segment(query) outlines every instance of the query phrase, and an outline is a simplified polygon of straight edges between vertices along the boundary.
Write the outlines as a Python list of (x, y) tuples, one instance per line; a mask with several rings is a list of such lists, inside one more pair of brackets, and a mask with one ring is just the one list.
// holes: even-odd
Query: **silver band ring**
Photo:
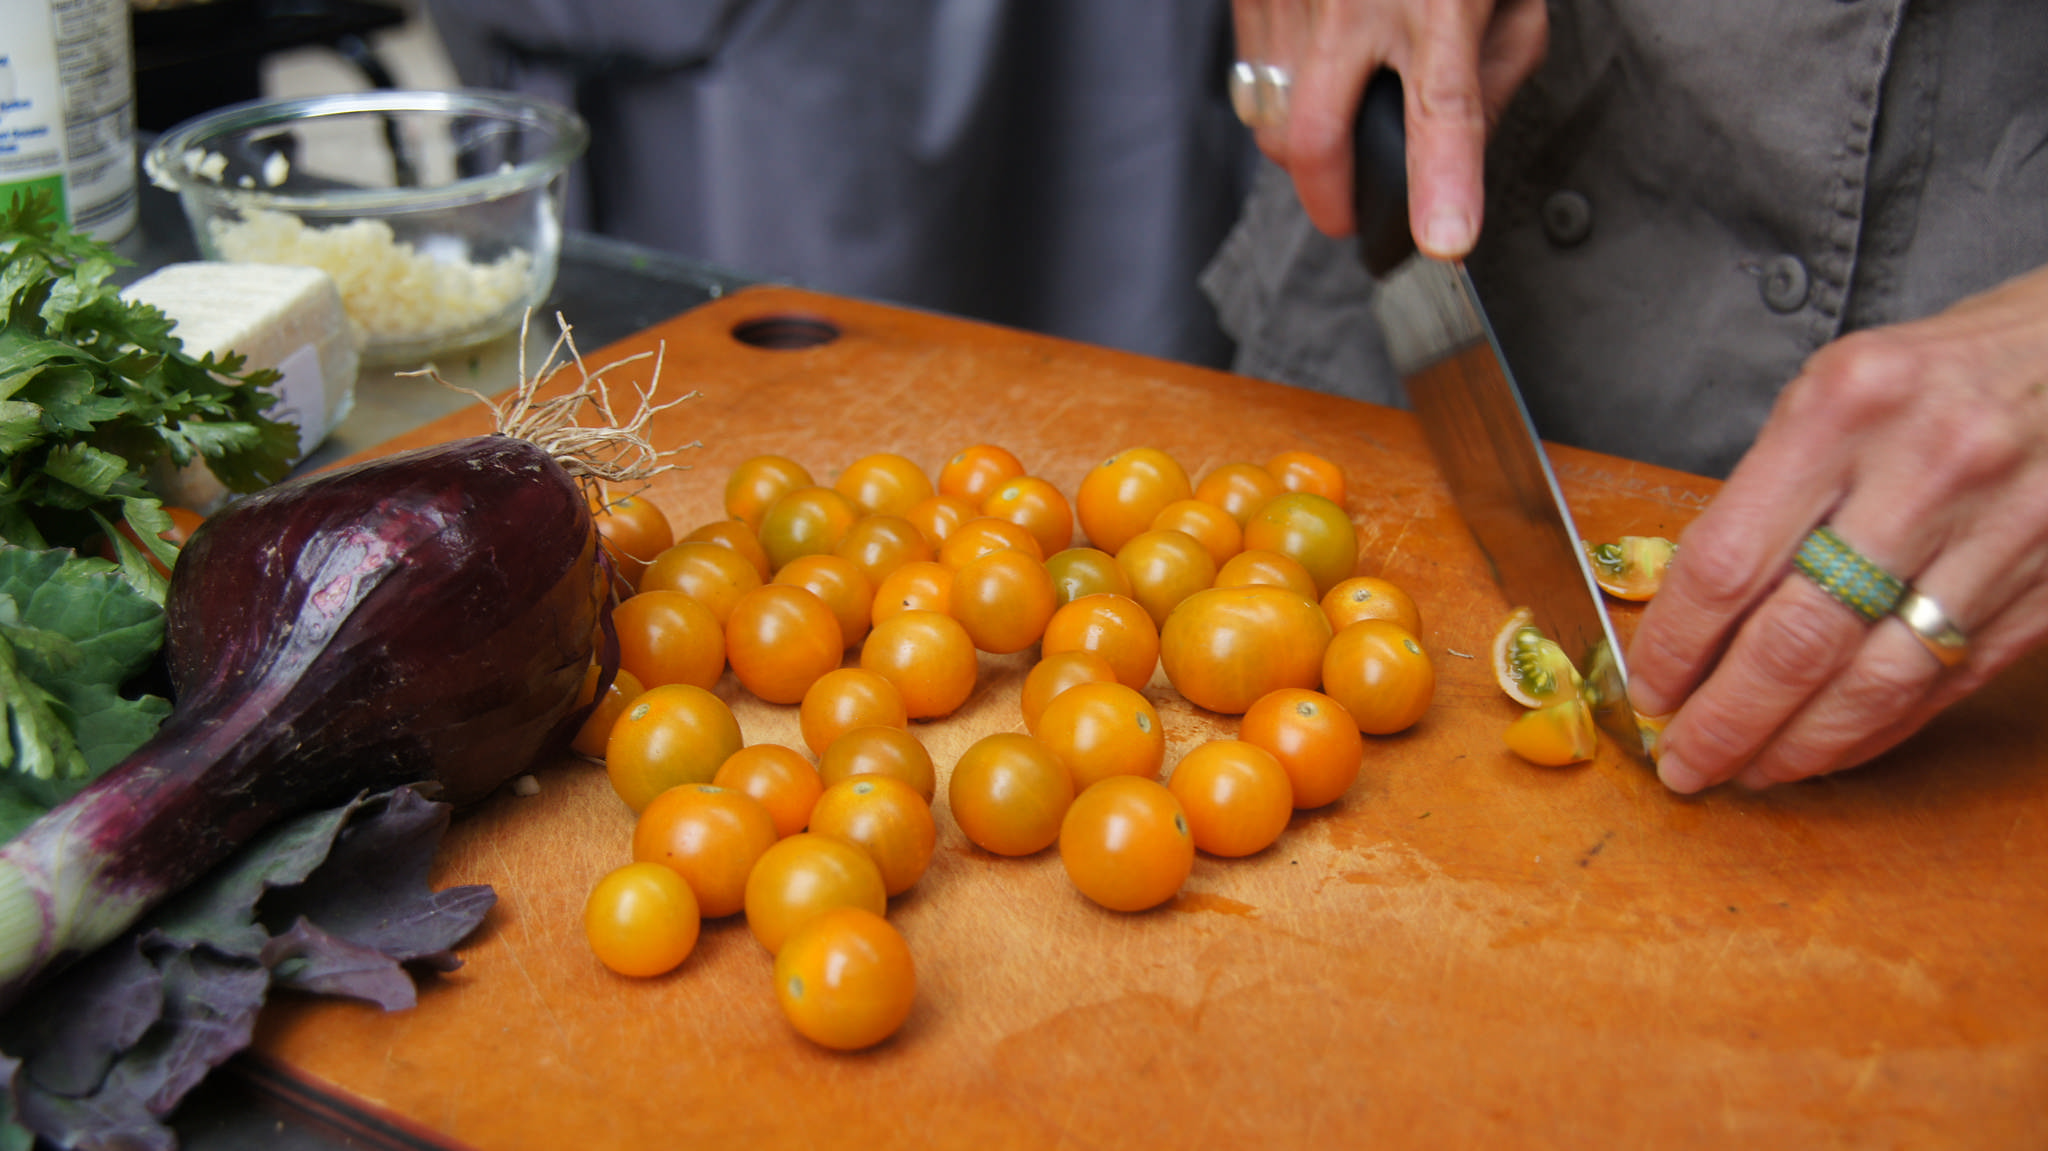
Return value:
[(1241, 121), (1254, 131), (1282, 126), (1287, 118), (1291, 75), (1279, 65), (1238, 61), (1231, 67), (1228, 83), (1233, 108)]
[(1793, 558), (1798, 570), (1839, 602), (1852, 609), (1867, 622), (1875, 624), (1898, 607), (1907, 590), (1903, 582), (1849, 545), (1831, 526), (1824, 525), (1809, 532)]
[(1946, 667), (1955, 666), (1967, 656), (1969, 643), (1966, 635), (1949, 617), (1934, 599), (1916, 590), (1908, 589), (1899, 602), (1893, 612), (1912, 632), (1927, 650)]

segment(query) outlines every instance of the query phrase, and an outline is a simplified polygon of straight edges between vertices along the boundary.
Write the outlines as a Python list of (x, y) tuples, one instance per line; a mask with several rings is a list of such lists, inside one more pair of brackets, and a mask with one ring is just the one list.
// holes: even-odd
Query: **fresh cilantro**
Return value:
[(154, 696), (124, 698), (121, 687), (143, 669), (162, 644), (163, 608), (128, 585), (112, 562), (80, 557), (65, 549), (33, 550), (0, 543), (0, 843), (12, 838), (31, 819), (113, 766), (153, 735), (171, 707)]
[[(181, 467), (200, 459), (231, 491), (254, 491), (286, 477), (298, 445), (297, 428), (262, 415), (277, 402), (275, 370), (245, 371), (242, 356), (192, 358), (184, 352), (169, 317), (153, 306), (124, 299), (108, 279), (119, 261), (105, 245), (71, 231), (54, 217), (45, 196), (31, 194), (0, 208), (0, 540), (31, 548), (76, 547), (102, 532), (105, 522), (125, 519), (138, 538), (153, 541), (163, 526), (144, 478), (159, 460)], [(151, 585), (140, 549), (122, 547), (123, 572), (161, 600), (161, 584)]]

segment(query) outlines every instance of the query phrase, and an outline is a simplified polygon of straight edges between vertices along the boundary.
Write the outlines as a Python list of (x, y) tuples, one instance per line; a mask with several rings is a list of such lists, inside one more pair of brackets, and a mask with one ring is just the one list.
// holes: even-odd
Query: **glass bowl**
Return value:
[(459, 91), (381, 91), (251, 102), (223, 108), (180, 124), (162, 135), (144, 159), (151, 180), (177, 193), (202, 255), (209, 260), (317, 266), (334, 277), (349, 315), (364, 337), (364, 362), (393, 366), (489, 340), (516, 327), (526, 309), (544, 302), (556, 274), (563, 230), (562, 175), (588, 145), (588, 129), (576, 115), (555, 105), (506, 93)]

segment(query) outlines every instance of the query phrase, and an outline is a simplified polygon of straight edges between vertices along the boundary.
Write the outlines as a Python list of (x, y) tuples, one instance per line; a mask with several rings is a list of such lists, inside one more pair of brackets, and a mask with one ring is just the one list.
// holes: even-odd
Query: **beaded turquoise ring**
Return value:
[(1802, 542), (1794, 558), (1796, 568), (1830, 595), (1870, 623), (1876, 623), (1892, 612), (1906, 595), (1906, 586), (1901, 580), (1859, 553), (1828, 525), (1813, 530)]

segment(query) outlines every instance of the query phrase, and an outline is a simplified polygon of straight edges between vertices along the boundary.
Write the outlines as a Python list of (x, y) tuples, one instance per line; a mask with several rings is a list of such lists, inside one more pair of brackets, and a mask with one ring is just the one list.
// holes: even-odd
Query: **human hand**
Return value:
[[(1851, 334), (1820, 350), (1782, 394), (1762, 433), (1711, 506), (1684, 532), (1679, 552), (1630, 647), (1631, 701), (1643, 715), (1671, 715), (1660, 740), (1659, 774), (1671, 789), (1687, 794), (1731, 779), (1760, 788), (1857, 765), (1893, 746), (2048, 637), (2048, 269), (2044, 267), (1924, 320)], [(1789, 565), (1803, 537), (1827, 523), (1863, 555), (1937, 602), (1970, 640), (1962, 662), (1945, 668), (1898, 618), (1869, 624)]]
[(1483, 154), (1488, 132), (1510, 97), (1540, 62), (1548, 40), (1545, 0), (1232, 0), (1240, 60), (1280, 66), (1291, 78), (1284, 121), (1255, 126), (1255, 137), (1264, 154), (1289, 171), (1310, 221), (1333, 237), (1353, 232), (1351, 131), (1362, 91), (1375, 71), (1385, 65), (1404, 80), (1411, 228), (1420, 251), (1440, 259), (1463, 259), (1477, 238), (1481, 218)]

